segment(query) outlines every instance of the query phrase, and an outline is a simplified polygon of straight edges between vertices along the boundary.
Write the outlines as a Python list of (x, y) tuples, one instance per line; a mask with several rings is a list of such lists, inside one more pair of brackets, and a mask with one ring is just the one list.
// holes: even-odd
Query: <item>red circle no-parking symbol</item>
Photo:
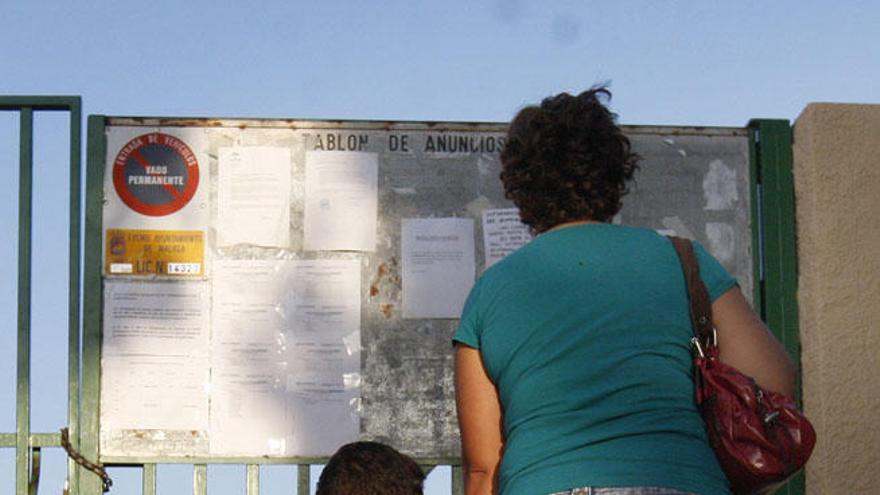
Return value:
[(118, 153), (113, 163), (113, 183), (118, 195), (127, 206), (142, 214), (150, 216), (164, 216), (175, 212), (186, 206), (193, 197), (198, 187), (199, 177), (199, 165), (195, 155), (186, 143), (173, 136), (157, 132), (141, 135), (128, 142)]

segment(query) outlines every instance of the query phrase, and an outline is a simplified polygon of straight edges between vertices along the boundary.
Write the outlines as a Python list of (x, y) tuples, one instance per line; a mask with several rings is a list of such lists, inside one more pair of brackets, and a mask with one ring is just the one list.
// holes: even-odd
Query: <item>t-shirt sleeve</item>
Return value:
[(710, 300), (714, 302), (715, 300), (737, 284), (736, 280), (720, 263), (715, 257), (708, 253), (702, 245), (697, 241), (693, 241), (694, 252), (697, 258), (700, 269), (700, 275), (709, 292)]
[(471, 290), (465, 302), (459, 324), (459, 326), (453, 337), (453, 343), (460, 343), (473, 348), (479, 349), (481, 342), (480, 338), (482, 326), (479, 308), (480, 306), (479, 302), (481, 290), (481, 284), (479, 280)]

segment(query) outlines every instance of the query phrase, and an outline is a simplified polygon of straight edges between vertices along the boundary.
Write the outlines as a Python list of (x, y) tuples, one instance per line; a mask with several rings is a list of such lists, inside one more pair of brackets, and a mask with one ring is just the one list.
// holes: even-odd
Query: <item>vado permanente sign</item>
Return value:
[(163, 216), (176, 212), (188, 204), (195, 194), (199, 180), (199, 165), (195, 155), (188, 145), (178, 138), (167, 134), (155, 132), (138, 136), (127, 143), (118, 153), (113, 163), (113, 183), (118, 195), (128, 207), (142, 214), (150, 216)]

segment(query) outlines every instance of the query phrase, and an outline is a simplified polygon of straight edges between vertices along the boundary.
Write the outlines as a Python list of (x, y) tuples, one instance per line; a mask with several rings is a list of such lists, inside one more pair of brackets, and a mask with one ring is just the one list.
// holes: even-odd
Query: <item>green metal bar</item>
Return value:
[(310, 464), (297, 464), (297, 476), (298, 480), (297, 485), (297, 495), (308, 495), (310, 492)]
[[(100, 365), (102, 284), (101, 279), (101, 239), (103, 182), (106, 142), (103, 116), (88, 116), (87, 173), (85, 204), (86, 211), (83, 277), (84, 296), (82, 322), (83, 326), (80, 393), (80, 453), (90, 460), (99, 460)], [(100, 477), (79, 467), (80, 495), (102, 495), (102, 489)]]
[[(79, 449), (80, 366), (80, 284), (81, 268), (80, 264), (81, 244), (81, 177), (82, 173), (81, 160), (82, 147), (81, 142), (82, 129), (81, 100), (77, 96), (70, 108), (70, 129), (69, 144), (70, 148), (69, 209), (69, 276), (68, 303), (68, 424), (69, 440), (74, 449)], [(68, 459), (68, 484), (72, 494), (77, 495), (79, 491), (79, 474), (76, 463), (72, 459)]]
[(459, 465), (454, 465), (451, 469), (451, 491), (452, 495), (464, 495), (463, 472), (462, 467)]
[(260, 466), (256, 464), (248, 464), (246, 470), (247, 489), (246, 494), (249, 495), (259, 495), (260, 489)]
[(764, 309), (767, 320), (800, 369), (800, 348), (798, 336), (797, 295), (797, 235), (795, 230), (794, 179), (792, 175), (791, 130), (787, 120), (761, 121), (760, 133), (761, 172), (764, 201), (764, 270), (765, 274), (764, 289)]
[(61, 437), (60, 433), (32, 433), (30, 436), (30, 447), (61, 447)]
[[(29, 447), (61, 447), (60, 434), (56, 433), (31, 433), (29, 439)], [(14, 448), (17, 444), (17, 434), (3, 433), (5, 434), (0, 434), (0, 448)]]
[(46, 111), (51, 111), (56, 110), (60, 111), (69, 110), (73, 107), (80, 105), (80, 97), (76, 96), (23, 96), (14, 95), (0, 97), (0, 110), (18, 110), (22, 108), (29, 108), (33, 110)]
[[(795, 224), (795, 207), (792, 153), (792, 130), (788, 120), (754, 120), (748, 124), (753, 133), (759, 184), (760, 213), (755, 217), (761, 228), (762, 267), (761, 315), (784, 346), (793, 360), (798, 371), (797, 393), (800, 400), (800, 354), (797, 299), (797, 250)], [(803, 495), (805, 491), (805, 477), (801, 472), (775, 493), (789, 495)]]
[(17, 444), (17, 434), (13, 433), (2, 433), (0, 436), (0, 448), (15, 448)]
[(19, 173), (19, 224), (18, 263), (17, 384), (16, 431), (17, 435), (16, 450), (16, 495), (24, 495), (28, 493), (30, 462), (29, 440), (30, 434), (30, 358), (31, 271), (33, 152), (33, 108), (22, 108), (20, 112)]
[(193, 495), (207, 495), (207, 465), (203, 464), (197, 464), (193, 466)]
[(794, 191), (792, 169), (792, 132), (787, 120), (761, 120), (751, 123), (758, 136), (756, 145), (760, 170), (762, 201), (761, 223), (763, 227), (763, 293), (762, 316), (783, 344), (800, 370), (800, 356), (797, 308), (797, 257), (795, 223)]
[(156, 464), (145, 464), (143, 467), (143, 482), (142, 495), (156, 495)]
[[(152, 463), (171, 464), (232, 464), (245, 465), (249, 464), (270, 465), (323, 465), (327, 463), (329, 457), (258, 457), (198, 456), (124, 456), (103, 455), (100, 460), (105, 464), (128, 465), (136, 465)], [(455, 465), (460, 463), (460, 458), (425, 457), (427, 458), (413, 458), (419, 465)], [(0, 433), (0, 442), (2, 442), (3, 435)]]
[[(245, 465), (249, 464), (272, 465), (317, 465), (326, 464), (328, 457), (224, 457), (194, 456), (133, 456), (129, 457), (113, 456), (101, 456), (102, 463), (109, 464), (125, 465), (154, 463), (169, 464), (230, 464)], [(418, 464), (430, 464), (433, 462), (420, 459), (415, 459)], [(437, 462), (433, 464), (449, 464), (444, 462)]]

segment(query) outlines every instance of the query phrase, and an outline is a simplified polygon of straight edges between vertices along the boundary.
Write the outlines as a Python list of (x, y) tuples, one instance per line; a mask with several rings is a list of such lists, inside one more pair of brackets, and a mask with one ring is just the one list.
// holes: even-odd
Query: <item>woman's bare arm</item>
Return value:
[(455, 378), (456, 400), (461, 437), (465, 493), (469, 495), (488, 495), (497, 493), (497, 471), (503, 449), (502, 416), (497, 390), (489, 378), (478, 350), (458, 343), (455, 350)]
[(745, 374), (752, 377), (763, 388), (793, 397), (795, 390), (795, 367), (785, 349), (751, 308), (737, 286), (726, 292), (712, 303), (713, 320), (718, 334), (721, 361), (736, 368)]

